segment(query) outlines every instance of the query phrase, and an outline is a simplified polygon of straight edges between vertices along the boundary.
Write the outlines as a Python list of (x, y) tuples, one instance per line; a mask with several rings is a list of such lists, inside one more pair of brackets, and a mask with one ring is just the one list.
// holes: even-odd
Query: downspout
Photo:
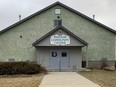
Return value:
[(115, 60), (115, 65), (114, 65), (116, 69), (116, 35), (115, 37), (115, 58), (114, 62)]
[(86, 47), (86, 68), (88, 68), (88, 44)]

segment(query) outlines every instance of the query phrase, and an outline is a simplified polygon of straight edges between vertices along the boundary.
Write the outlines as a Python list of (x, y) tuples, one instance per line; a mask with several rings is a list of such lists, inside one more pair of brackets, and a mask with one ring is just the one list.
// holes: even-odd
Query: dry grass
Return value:
[(0, 76), (0, 87), (38, 87), (39, 83), (40, 84), (43, 77), (42, 73), (41, 75), (22, 75), (8, 76)]
[(93, 70), (89, 72), (79, 72), (80, 74), (87, 78), (100, 85), (102, 86), (100, 87), (116, 87), (116, 71), (112, 71), (98, 70)]

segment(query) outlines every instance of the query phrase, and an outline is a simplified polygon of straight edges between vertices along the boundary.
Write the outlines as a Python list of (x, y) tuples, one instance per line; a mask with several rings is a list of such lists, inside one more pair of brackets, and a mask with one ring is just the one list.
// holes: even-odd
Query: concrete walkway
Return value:
[(100, 87), (100, 86), (87, 79), (75, 72), (50, 72), (49, 74), (45, 75), (39, 87)]

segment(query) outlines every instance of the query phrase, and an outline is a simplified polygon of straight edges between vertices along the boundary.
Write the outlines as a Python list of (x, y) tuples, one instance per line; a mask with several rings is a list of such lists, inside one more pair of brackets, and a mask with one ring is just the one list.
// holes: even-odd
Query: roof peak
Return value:
[(56, 1), (56, 3), (62, 3), (60, 1)]
[(111, 31), (111, 32), (116, 34), (116, 31), (109, 27), (95, 20), (94, 20), (91, 18), (83, 14), (68, 6), (58, 1), (56, 1), (56, 2), (50, 5), (35, 13), (21, 20), (22, 21), (17, 22), (10, 26), (0, 31), (0, 34), (5, 32), (11, 29), (16, 26), (17, 26), (22, 23), (30, 19), (35, 16), (36, 16), (45, 11), (55, 6), (55, 5), (59, 5), (73, 12), (78, 15), (79, 15), (84, 18), (92, 22), (97, 24), (98, 25), (102, 27), (104, 27), (104, 29), (106, 29), (110, 31)]

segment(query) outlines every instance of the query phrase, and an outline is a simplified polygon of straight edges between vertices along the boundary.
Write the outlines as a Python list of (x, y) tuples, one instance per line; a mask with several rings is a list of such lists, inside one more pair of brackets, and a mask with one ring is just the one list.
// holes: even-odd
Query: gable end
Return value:
[(116, 31), (111, 28), (110, 28), (107, 26), (95, 20), (94, 20), (91, 18), (73, 9), (68, 6), (63, 4), (64, 3), (58, 2), (56, 2), (43, 9), (29, 16), (14, 24), (0, 31), (0, 35), (1, 34), (13, 28), (14, 27), (19, 26), (17, 25), (21, 24), (26, 21), (40, 14), (41, 13), (42, 13), (51, 8), (57, 5), (59, 5), (77, 14), (78, 15), (79, 15), (84, 18), (98, 25), (111, 32), (115, 34), (116, 34)]

